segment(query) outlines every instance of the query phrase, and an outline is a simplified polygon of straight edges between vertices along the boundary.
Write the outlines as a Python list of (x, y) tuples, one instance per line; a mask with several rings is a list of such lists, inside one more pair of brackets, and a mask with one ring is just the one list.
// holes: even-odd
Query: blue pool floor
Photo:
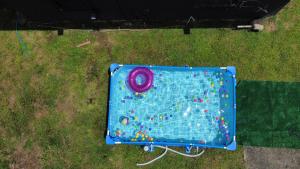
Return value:
[(233, 122), (232, 113), (233, 95), (232, 88), (233, 81), (225, 70), (219, 69), (197, 69), (185, 71), (175, 70), (168, 70), (157, 68), (150, 68), (154, 75), (153, 87), (148, 91), (144, 93), (137, 93), (131, 90), (127, 82), (128, 73), (134, 68), (130, 67), (123, 67), (115, 73), (112, 78), (109, 111), (109, 127), (111, 137), (121, 141), (140, 142), (149, 142), (153, 141), (160, 142), (171, 142), (194, 143), (217, 145), (226, 145), (232, 141), (233, 133)]

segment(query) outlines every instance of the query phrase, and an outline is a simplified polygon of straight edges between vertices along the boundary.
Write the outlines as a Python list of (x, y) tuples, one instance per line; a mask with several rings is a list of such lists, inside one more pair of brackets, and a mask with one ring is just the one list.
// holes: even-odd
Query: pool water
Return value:
[[(108, 128), (110, 137), (116, 141), (125, 142), (161, 142), (184, 143), (192, 143), (210, 145), (222, 145), (226, 146), (232, 142), (234, 134), (233, 113), (234, 105), (233, 87), (234, 89), (234, 79), (231, 72), (227, 71), (226, 69), (216, 68), (157, 67), (148, 67), (154, 74), (153, 85), (151, 89), (143, 93), (137, 93), (131, 90), (127, 82), (129, 72), (137, 66), (122, 66), (112, 74), (111, 79), (109, 109)], [(143, 79), (136, 79), (141, 83)]]

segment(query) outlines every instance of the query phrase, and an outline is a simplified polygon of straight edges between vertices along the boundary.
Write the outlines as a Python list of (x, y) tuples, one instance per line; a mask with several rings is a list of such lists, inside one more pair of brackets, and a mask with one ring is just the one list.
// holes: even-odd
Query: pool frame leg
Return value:
[(190, 145), (185, 147), (185, 152), (189, 154), (190, 154), (193, 147), (194, 146)]
[(151, 145), (146, 145), (143, 147), (144, 151), (149, 152), (153, 152), (154, 151), (154, 147), (151, 143)]

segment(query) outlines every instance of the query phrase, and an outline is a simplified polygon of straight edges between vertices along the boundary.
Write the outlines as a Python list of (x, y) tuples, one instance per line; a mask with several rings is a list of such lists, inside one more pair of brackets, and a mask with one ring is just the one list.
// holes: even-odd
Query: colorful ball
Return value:
[(129, 118), (124, 116), (120, 117), (120, 120), (119, 120), (121, 124), (126, 126), (127, 125), (129, 124)]
[(121, 136), (121, 131), (120, 130), (116, 130), (116, 136), (119, 136), (117, 137)]

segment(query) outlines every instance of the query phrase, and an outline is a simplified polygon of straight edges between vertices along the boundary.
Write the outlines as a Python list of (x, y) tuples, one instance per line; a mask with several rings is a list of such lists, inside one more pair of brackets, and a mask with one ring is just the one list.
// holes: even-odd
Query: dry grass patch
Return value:
[(41, 157), (41, 151), (39, 147), (35, 146), (30, 150), (24, 148), (26, 140), (23, 141), (17, 145), (15, 151), (12, 153), (11, 158), (11, 162), (9, 166), (12, 169), (38, 169), (42, 168), (41, 165), (40, 159)]
[(56, 110), (57, 112), (61, 112), (65, 114), (66, 120), (70, 122), (73, 118), (76, 112), (76, 108), (75, 105), (76, 105), (74, 100), (75, 96), (73, 94), (69, 94), (69, 95), (63, 98), (58, 99), (56, 106)]

